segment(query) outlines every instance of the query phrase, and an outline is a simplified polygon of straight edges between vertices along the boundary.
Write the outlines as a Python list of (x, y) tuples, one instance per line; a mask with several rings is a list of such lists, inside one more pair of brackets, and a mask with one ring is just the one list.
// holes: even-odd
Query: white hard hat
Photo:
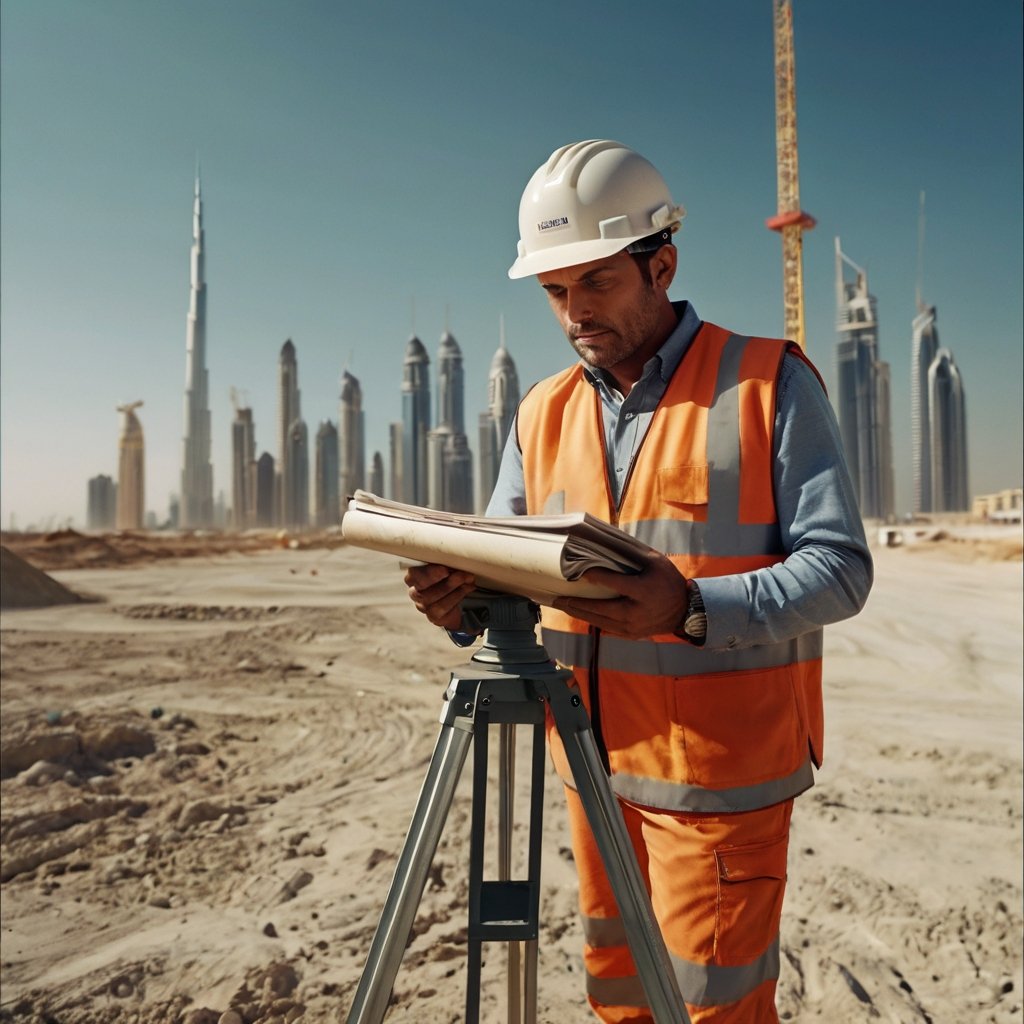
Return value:
[(676, 231), (684, 215), (684, 208), (675, 204), (660, 173), (642, 156), (616, 141), (590, 140), (561, 147), (533, 174), (520, 201), (518, 257), (507, 274), (515, 279), (608, 257), (655, 233)]

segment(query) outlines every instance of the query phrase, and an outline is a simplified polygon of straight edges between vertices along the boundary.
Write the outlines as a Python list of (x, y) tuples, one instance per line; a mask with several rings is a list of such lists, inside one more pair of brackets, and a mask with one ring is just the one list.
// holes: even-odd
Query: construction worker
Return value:
[[(667, 298), (678, 265), (673, 236), (684, 216), (658, 171), (641, 155), (614, 141), (587, 141), (559, 148), (534, 174), (521, 198), (519, 251), (509, 277), (536, 277), (580, 362), (534, 386), (520, 404), (487, 514), (587, 511), (646, 541), (655, 551), (637, 576), (592, 569), (586, 578), (621, 595), (607, 600), (560, 599), (542, 612), (542, 639), (550, 655), (574, 671), (692, 1020), (744, 1024), (776, 1021), (775, 992), (780, 960), (779, 930), (793, 798), (811, 786), (822, 756), (821, 627), (859, 612), (872, 584), (872, 564), (834, 417), (820, 378), (798, 347), (786, 341), (743, 337), (700, 320), (691, 303)], [(600, 1021), (651, 1021), (626, 936), (555, 729), (548, 725), (552, 759), (566, 786), (568, 815), (579, 880), (588, 999)], [(432, 565), (410, 569), (405, 577), (414, 604), (462, 643), (479, 631), (460, 605), (475, 583), (467, 573)]]

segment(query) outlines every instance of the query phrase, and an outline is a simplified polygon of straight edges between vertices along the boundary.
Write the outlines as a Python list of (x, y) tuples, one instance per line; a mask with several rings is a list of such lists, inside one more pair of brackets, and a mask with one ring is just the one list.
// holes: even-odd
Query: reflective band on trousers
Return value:
[[(815, 784), (812, 763), (809, 757), (796, 771), (787, 776), (749, 785), (713, 789), (692, 784), (637, 776), (615, 771), (610, 777), (611, 789), (619, 797), (642, 806), (662, 809), (672, 813), (739, 813), (760, 809), (800, 795)], [(572, 789), (576, 788), (571, 779), (563, 779), (563, 783)]]
[(809, 757), (794, 773), (784, 777), (737, 787), (713, 789), (689, 783), (639, 777), (620, 771), (613, 773), (610, 778), (611, 787), (617, 796), (641, 805), (679, 813), (734, 813), (760, 809), (797, 796), (813, 786), (814, 778), (812, 765)]
[[(780, 970), (780, 944), (777, 936), (770, 946), (753, 962), (737, 966), (704, 965), (685, 960), (670, 953), (670, 959), (684, 1001), (693, 1006), (722, 1006), (736, 1002), (748, 995), (766, 981), (778, 978)], [(598, 1003), (604, 1006), (646, 1007), (648, 1003), (639, 977), (635, 974), (622, 977), (601, 978), (588, 972), (586, 982), (587, 993)], [(626, 945), (627, 940), (619, 918), (599, 921), (603, 937), (608, 936), (614, 923), (618, 924), (621, 939), (617, 942), (595, 942), (591, 940), (590, 925), (596, 920), (584, 918), (584, 930), (590, 945)]]
[[(823, 633), (819, 630), (790, 641), (729, 650), (707, 650), (684, 643), (661, 643), (651, 640), (634, 641), (605, 634), (601, 638), (598, 667), (649, 676), (690, 676), (724, 672), (767, 669), (822, 658)], [(550, 656), (565, 666), (585, 667), (591, 664), (593, 648), (593, 635), (542, 628), (543, 643)]]

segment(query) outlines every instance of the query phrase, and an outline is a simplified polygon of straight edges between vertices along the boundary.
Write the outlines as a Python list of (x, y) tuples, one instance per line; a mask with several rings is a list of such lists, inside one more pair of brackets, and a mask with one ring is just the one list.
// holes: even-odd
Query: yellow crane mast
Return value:
[(767, 220), (765, 225), (781, 234), (783, 255), (784, 336), (805, 348), (802, 254), (802, 234), (816, 225), (815, 219), (800, 208), (795, 87), (795, 63), (792, 27), (792, 10), (790, 0), (774, 0), (774, 49), (776, 116), (777, 191), (778, 213)]

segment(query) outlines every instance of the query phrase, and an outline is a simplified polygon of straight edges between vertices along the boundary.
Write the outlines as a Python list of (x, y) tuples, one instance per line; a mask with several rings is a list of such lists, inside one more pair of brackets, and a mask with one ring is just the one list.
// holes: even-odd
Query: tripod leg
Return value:
[(454, 795), (473, 735), (473, 719), (469, 716), (475, 706), (475, 684), (470, 692), (463, 693), (462, 683), (453, 684), (446, 695), (448, 702), (441, 728), (385, 904), (347, 1020), (348, 1024), (379, 1024), (383, 1020), (427, 878)]
[[(498, 880), (507, 881), (511, 879), (511, 856), (513, 821), (513, 802), (515, 771), (515, 723), (502, 723), (499, 727), (499, 755)], [(507, 944), (507, 1024), (521, 1024), (522, 1018), (520, 997), (521, 989), (521, 946), (519, 940), (509, 940)]]
[(626, 931), (634, 961), (656, 1024), (689, 1024), (690, 1019), (680, 992), (620, 810), (597, 751), (589, 721), (579, 696), (563, 684), (548, 686), (551, 710), (565, 749), (571, 772), (602, 858)]

